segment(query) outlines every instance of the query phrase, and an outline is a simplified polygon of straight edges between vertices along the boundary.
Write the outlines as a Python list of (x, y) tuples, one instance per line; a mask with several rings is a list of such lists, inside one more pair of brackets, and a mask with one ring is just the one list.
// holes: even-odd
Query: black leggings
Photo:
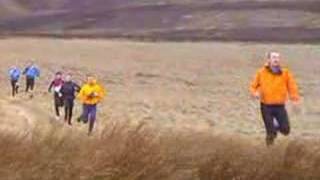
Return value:
[[(284, 105), (269, 105), (261, 104), (261, 110), (263, 119), (268, 137), (276, 137), (278, 131), (284, 135), (289, 135), (290, 131), (290, 127), (288, 115)], [(274, 124), (274, 120), (275, 120), (278, 122), (279, 126), (277, 129)]]
[(55, 111), (57, 116), (60, 116), (60, 107), (64, 106), (63, 105), (63, 100), (61, 96), (60, 98), (58, 93), (54, 93), (54, 103)]
[(12, 91), (12, 95), (14, 98), (17, 93), (18, 95), (18, 91), (19, 87), (17, 83), (18, 83), (18, 80), (11, 80)]
[(70, 125), (72, 124), (71, 120), (72, 122), (73, 112), (74, 104), (74, 100), (72, 99), (65, 99), (64, 101), (65, 117), (65, 121), (67, 121)]
[(60, 107), (62, 107), (56, 104), (55, 105), (55, 110), (56, 116), (60, 116)]
[(26, 92), (29, 92), (29, 90), (33, 91), (34, 89), (35, 83), (35, 79), (33, 78), (28, 78), (27, 76), (26, 83)]

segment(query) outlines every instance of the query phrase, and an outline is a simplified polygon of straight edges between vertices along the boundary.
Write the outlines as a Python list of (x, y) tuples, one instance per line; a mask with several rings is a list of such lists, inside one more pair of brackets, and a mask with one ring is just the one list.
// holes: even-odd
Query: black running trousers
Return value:
[(65, 115), (65, 119), (70, 125), (72, 120), (73, 115), (74, 101), (74, 99), (70, 99), (66, 98), (64, 101)]
[[(285, 109), (285, 105), (267, 105), (262, 103), (261, 105), (261, 109), (262, 117), (264, 122), (267, 135), (268, 136), (276, 136), (278, 131), (284, 135), (289, 135), (290, 131), (290, 127), (289, 120), (286, 108)], [(274, 120), (278, 121), (279, 127), (275, 127)]]
[(13, 98), (17, 93), (18, 95), (18, 90), (19, 88), (17, 82), (18, 84), (18, 80), (13, 80), (12, 78), (11, 83), (12, 90), (12, 94)]
[(34, 90), (35, 82), (35, 78), (27, 77), (26, 80), (26, 90), (24, 91), (29, 92), (29, 90), (33, 91)]

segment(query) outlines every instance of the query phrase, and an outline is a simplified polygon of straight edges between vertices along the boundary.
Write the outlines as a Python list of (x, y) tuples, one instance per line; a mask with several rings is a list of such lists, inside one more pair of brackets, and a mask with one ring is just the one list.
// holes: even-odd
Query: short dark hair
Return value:
[(87, 78), (90, 77), (96, 77), (92, 74), (87, 74), (86, 78), (87, 76)]

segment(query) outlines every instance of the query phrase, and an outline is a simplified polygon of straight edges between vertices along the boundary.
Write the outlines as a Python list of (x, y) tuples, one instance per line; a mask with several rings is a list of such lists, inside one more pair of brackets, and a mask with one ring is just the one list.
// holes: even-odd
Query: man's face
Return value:
[(95, 78), (91, 76), (87, 77), (87, 80), (88, 84), (92, 85), (95, 84)]
[(57, 74), (56, 77), (56, 79), (61, 79), (62, 77), (62, 75), (61, 74)]
[(35, 62), (33, 61), (31, 61), (27, 64), (30, 66), (34, 66)]
[(69, 82), (72, 80), (72, 76), (71, 75), (67, 75), (65, 78), (66, 81)]
[(270, 66), (275, 67), (280, 66), (280, 54), (278, 53), (272, 52), (270, 55), (269, 60)]

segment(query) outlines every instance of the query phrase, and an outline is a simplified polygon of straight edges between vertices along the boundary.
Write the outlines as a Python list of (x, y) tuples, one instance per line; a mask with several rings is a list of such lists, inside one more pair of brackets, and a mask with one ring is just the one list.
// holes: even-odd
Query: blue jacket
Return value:
[(29, 78), (35, 78), (40, 76), (40, 70), (35, 66), (30, 66), (26, 68), (25, 69), (23, 73), (25, 75)]
[(13, 80), (19, 80), (21, 73), (20, 69), (18, 68), (11, 68), (9, 71), (9, 75), (12, 81)]

